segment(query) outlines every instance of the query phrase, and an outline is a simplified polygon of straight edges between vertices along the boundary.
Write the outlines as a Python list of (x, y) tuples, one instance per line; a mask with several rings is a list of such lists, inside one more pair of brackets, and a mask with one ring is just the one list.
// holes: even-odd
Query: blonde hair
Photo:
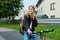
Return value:
[(31, 4), (28, 8), (28, 10), (31, 6), (35, 11), (35, 7), (32, 5)]
[[(35, 12), (35, 7), (32, 5), (31, 4), (28, 8), (28, 10), (31, 6)], [(27, 16), (28, 19), (29, 13), (27, 13), (26, 17)]]

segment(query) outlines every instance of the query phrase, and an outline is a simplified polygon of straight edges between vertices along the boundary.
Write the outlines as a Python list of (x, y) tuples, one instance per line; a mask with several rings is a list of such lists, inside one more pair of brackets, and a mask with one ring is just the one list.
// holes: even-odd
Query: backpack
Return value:
[(22, 20), (19, 27), (20, 28), (19, 32), (20, 30), (20, 34), (23, 34), (24, 30), (24, 20)]

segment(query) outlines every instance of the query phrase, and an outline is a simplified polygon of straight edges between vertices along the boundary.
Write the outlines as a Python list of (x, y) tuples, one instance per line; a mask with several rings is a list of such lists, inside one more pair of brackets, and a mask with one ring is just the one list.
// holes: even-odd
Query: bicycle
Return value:
[[(44, 32), (45, 34), (48, 33), (53, 32), (55, 30), (53, 29), (51, 30), (40, 30), (42, 31), (35, 33), (31, 33), (33, 34), (37, 34), (38, 35), (39, 33), (40, 37), (39, 35), (40, 39), (41, 40), (45, 40), (47, 39), (43, 36)], [(32, 39), (31, 38), (31, 40), (32, 40)]]
[(46, 33), (44, 34), (49, 33), (54, 31), (54, 29), (51, 30), (43, 30), (39, 32), (35, 33), (31, 33), (34, 34), (40, 34), (40, 40), (47, 40), (45, 39), (47, 38), (43, 37), (43, 33)]

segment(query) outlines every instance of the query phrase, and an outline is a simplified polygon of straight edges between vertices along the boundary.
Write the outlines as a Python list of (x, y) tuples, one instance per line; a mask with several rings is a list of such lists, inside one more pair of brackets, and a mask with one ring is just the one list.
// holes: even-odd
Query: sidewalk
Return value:
[(1, 36), (0, 36), (0, 40), (6, 40)]
[(22, 40), (23, 39), (21, 33), (20, 35), (19, 31), (12, 29), (1, 27), (0, 28), (0, 40)]
[(14, 29), (4, 28), (5, 27), (0, 27), (0, 32), (11, 31), (16, 31)]
[[(0, 32), (12, 31), (16, 31), (15, 30), (7, 28), (1, 27), (0, 28)], [(0, 34), (0, 40), (5, 40), (5, 38), (3, 38)]]

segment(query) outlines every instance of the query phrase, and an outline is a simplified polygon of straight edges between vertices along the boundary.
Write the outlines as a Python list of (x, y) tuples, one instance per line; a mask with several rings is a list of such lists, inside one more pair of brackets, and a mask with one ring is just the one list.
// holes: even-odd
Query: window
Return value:
[(54, 17), (55, 19), (55, 15), (51, 15), (52, 20)]
[(50, 10), (55, 10), (55, 2), (53, 3), (51, 3), (50, 6)]
[(43, 11), (42, 6), (41, 8), (41, 14)]

